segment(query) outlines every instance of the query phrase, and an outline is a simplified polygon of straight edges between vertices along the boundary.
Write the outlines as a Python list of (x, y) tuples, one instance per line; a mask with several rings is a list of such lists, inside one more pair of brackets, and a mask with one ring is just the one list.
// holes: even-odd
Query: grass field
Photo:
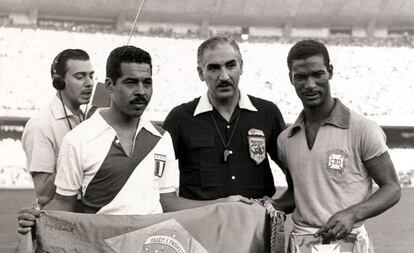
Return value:
[[(414, 205), (414, 188), (403, 188), (401, 201), (393, 208), (380, 216), (365, 222), (371, 237), (374, 242), (376, 253), (410, 253), (414, 252), (414, 219), (413, 215)], [(19, 209), (32, 201), (34, 197), (33, 190), (8, 190), (0, 189), (0, 253), (12, 253), (17, 244), (17, 213)], [(291, 225), (291, 221), (289, 216), (286, 225), (286, 231), (290, 231)]]

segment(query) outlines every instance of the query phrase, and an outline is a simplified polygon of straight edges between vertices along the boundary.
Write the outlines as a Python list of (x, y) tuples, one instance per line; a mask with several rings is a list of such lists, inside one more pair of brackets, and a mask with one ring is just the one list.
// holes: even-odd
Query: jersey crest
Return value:
[(164, 171), (167, 158), (167, 156), (166, 155), (158, 154), (154, 154), (155, 163), (154, 174), (155, 176), (162, 177)]

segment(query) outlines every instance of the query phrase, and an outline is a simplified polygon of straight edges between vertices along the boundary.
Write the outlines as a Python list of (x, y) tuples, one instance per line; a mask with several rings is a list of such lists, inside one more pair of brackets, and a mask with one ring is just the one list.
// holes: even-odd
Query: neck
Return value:
[(80, 104), (73, 103), (73, 102), (68, 99), (62, 91), (58, 91), (57, 95), (59, 99), (63, 102), (64, 106), (74, 115), (80, 116)]
[(109, 125), (115, 128), (119, 128), (128, 129), (134, 128), (135, 129), (138, 125), (140, 121), (140, 117), (132, 117), (116, 109), (116, 107), (111, 105), (107, 110), (102, 111), (101, 115), (102, 115), (104, 119), (108, 122)]
[(208, 94), (209, 101), (214, 108), (227, 120), (230, 120), (231, 116), (239, 102), (240, 94), (239, 90), (237, 90), (237, 93), (233, 96), (229, 98), (225, 99), (218, 99), (214, 97), (209, 93)]
[(330, 98), (323, 104), (319, 106), (315, 107), (304, 107), (304, 112), (306, 121), (309, 123), (319, 123), (327, 119), (329, 116), (335, 104), (335, 100), (332, 98)]

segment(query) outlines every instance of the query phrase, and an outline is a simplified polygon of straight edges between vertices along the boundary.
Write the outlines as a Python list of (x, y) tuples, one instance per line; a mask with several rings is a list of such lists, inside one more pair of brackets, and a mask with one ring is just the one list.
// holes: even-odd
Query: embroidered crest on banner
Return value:
[(162, 177), (164, 171), (167, 158), (167, 156), (166, 155), (158, 154), (154, 154), (155, 163), (154, 174), (155, 176)]
[(161, 229), (147, 237), (144, 243), (143, 252), (149, 252), (153, 253), (153, 252), (176, 253), (185, 253), (189, 252), (185, 236), (181, 235), (179, 231), (171, 229)]
[(327, 168), (329, 173), (335, 178), (339, 179), (343, 177), (345, 173), (346, 165), (348, 156), (347, 153), (342, 150), (338, 149), (333, 149), (335, 150), (329, 150), (327, 153)]
[(264, 132), (261, 130), (255, 129), (253, 128), (248, 131), (248, 141), (249, 145), (250, 157), (257, 163), (255, 164), (260, 164), (266, 157), (266, 142)]

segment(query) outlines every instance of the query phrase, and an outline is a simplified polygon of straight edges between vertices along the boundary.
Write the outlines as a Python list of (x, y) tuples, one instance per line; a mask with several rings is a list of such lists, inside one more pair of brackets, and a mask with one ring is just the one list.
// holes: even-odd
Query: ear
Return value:
[(197, 69), (199, 77), (201, 81), (205, 81), (204, 74), (203, 76), (203, 71), (201, 67), (197, 66)]
[(289, 79), (292, 85), (293, 85), (292, 77), (292, 73), (293, 72), (289, 71)]
[(107, 77), (105, 80), (105, 89), (110, 93), (112, 93), (113, 85), (114, 87), (112, 79)]
[(333, 65), (330, 64), (328, 68), (329, 78), (330, 79), (332, 79), (333, 73)]
[(241, 59), (240, 66), (240, 75), (244, 74), (243, 73), (243, 62)]

